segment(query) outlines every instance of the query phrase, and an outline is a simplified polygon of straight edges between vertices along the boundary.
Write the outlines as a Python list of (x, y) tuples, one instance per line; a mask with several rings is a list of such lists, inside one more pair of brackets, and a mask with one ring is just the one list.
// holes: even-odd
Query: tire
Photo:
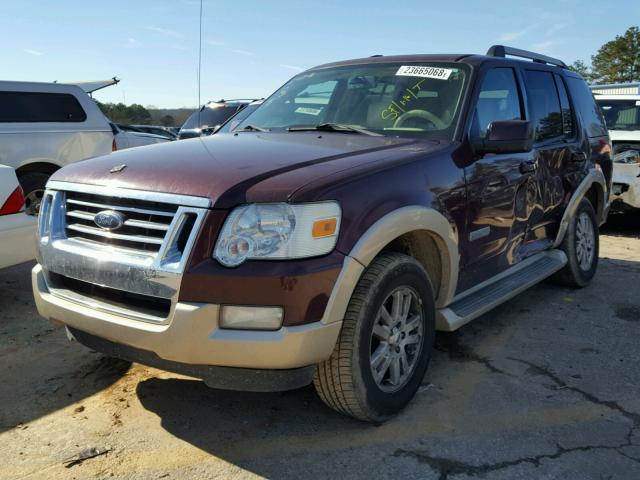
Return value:
[(36, 216), (39, 211), (40, 203), (43, 197), (47, 181), (49, 180), (50, 174), (38, 172), (30, 172), (19, 176), (19, 182), (24, 192), (26, 213)]
[(581, 288), (587, 286), (594, 276), (597, 269), (599, 252), (599, 230), (594, 209), (590, 201), (583, 199), (580, 203), (574, 215), (571, 219), (566, 233), (560, 248), (565, 252), (568, 258), (568, 264), (552, 277), (555, 282), (565, 286)]
[[(373, 261), (363, 274), (353, 293), (345, 315), (341, 332), (331, 357), (319, 364), (314, 379), (314, 385), (321, 399), (330, 407), (337, 411), (364, 421), (380, 423), (402, 410), (415, 394), (422, 381), (430, 359), (435, 333), (435, 302), (430, 280), (424, 268), (413, 258), (399, 253), (384, 253)], [(402, 310), (393, 310), (394, 304), (403, 305)], [(375, 379), (373, 362), (379, 372)], [(383, 309), (391, 315), (382, 315)]]

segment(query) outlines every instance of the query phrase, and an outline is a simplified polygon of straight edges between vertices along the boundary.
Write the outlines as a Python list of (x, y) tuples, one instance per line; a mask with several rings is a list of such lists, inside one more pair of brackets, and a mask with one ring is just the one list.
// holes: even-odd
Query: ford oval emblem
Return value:
[(124, 223), (125, 219), (124, 215), (122, 213), (112, 210), (105, 210), (99, 212), (95, 215), (93, 220), (96, 225), (102, 229), (111, 231), (116, 230), (122, 227)]

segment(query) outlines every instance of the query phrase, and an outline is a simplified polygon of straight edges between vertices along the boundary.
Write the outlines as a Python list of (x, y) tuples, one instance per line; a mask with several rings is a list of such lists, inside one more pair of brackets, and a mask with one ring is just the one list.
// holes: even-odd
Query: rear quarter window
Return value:
[(573, 77), (567, 77), (567, 83), (571, 97), (573, 101), (574, 105), (582, 119), (583, 125), (589, 137), (607, 136), (607, 129), (600, 108), (595, 100), (591, 91), (584, 80)]
[(0, 92), (0, 123), (6, 123), (65, 122), (84, 122), (87, 118), (86, 114), (79, 102), (73, 95), (61, 93), (17, 92), (5, 92)]

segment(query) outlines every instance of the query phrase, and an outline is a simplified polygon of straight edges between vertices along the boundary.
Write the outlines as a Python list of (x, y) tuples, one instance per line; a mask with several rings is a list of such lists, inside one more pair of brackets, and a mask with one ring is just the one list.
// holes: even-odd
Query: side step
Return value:
[(560, 250), (550, 250), (532, 256), (512, 267), (508, 270), (455, 297), (450, 305), (437, 311), (436, 324), (436, 329), (443, 331), (454, 331), (467, 323), (543, 280), (562, 268), (568, 261), (565, 253)]

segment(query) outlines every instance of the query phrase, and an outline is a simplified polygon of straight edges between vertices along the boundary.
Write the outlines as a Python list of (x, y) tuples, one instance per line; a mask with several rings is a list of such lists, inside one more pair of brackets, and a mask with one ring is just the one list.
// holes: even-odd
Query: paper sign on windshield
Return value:
[(411, 76), (445, 80), (447, 81), (453, 70), (451, 69), (427, 66), (401, 66), (396, 73), (397, 76)]

